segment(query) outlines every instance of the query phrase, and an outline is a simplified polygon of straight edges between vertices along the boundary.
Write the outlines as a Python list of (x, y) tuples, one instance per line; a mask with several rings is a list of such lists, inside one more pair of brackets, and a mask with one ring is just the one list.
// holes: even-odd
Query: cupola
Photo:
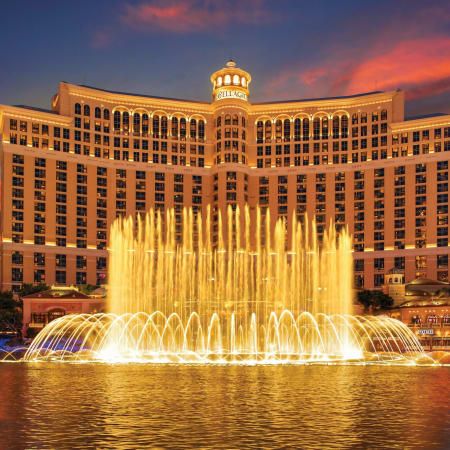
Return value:
[(213, 101), (218, 101), (230, 99), (244, 101), (248, 101), (249, 93), (249, 85), (251, 81), (251, 77), (249, 73), (237, 67), (236, 62), (230, 59), (223, 68), (213, 73), (210, 78), (213, 85)]

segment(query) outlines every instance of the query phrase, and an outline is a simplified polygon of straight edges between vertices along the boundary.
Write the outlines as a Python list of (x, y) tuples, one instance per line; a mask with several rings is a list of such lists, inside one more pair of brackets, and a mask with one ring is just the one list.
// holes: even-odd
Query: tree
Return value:
[(357, 297), (357, 301), (362, 304), (366, 312), (370, 309), (376, 310), (383, 309), (387, 309), (393, 305), (394, 301), (390, 296), (385, 294), (381, 291), (377, 290), (363, 290), (358, 292)]
[(49, 289), (49, 287), (43, 283), (36, 285), (24, 283), (16, 296), (10, 291), (0, 292), (0, 331), (14, 332), (20, 335), (22, 326), (23, 304), (22, 298), (27, 295)]
[(0, 292), (0, 331), (6, 331), (20, 333), (22, 325), (22, 303), (21, 299), (15, 299), (13, 293), (9, 291)]
[(36, 285), (29, 283), (24, 283), (18, 293), (19, 297), (22, 298), (25, 296), (32, 294), (50, 289), (45, 283), (40, 283)]
[(79, 285), (78, 287), (79, 291), (87, 295), (90, 295), (94, 290), (98, 288), (98, 286), (96, 285), (87, 284), (83, 285)]

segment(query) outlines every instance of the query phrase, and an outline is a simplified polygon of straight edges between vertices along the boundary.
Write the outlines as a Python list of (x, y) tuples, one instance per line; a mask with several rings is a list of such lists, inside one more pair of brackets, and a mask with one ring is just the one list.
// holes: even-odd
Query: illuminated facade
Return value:
[(260, 103), (249, 102), (250, 75), (229, 61), (226, 66), (212, 75), (213, 93), (211, 103), (152, 97), (114, 92), (61, 82), (50, 112), (28, 107), (0, 106), (1, 160), (1, 289), (16, 289), (21, 283), (74, 284), (102, 284), (106, 281), (108, 229), (115, 216), (144, 212), (152, 207), (161, 210), (174, 207), (180, 235), (182, 207), (187, 206), (203, 213), (210, 207), (215, 230), (219, 210), (224, 212), (229, 205), (243, 207), (248, 204), (252, 212), (258, 204), (273, 217), (316, 216), (319, 237), (331, 219), (339, 226), (348, 225), (354, 237), (355, 287), (382, 288), (385, 275), (392, 269), (403, 272), (407, 282), (419, 276), (448, 281), (448, 163), (450, 155), (450, 114), (404, 121), (404, 92), (378, 92), (339, 98)]

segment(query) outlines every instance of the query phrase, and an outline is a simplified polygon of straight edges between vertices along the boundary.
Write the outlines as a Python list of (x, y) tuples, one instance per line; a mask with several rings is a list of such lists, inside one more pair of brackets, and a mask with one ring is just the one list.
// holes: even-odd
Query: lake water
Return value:
[(0, 367), (0, 449), (46, 449), (105, 448), (109, 449), (160, 448), (318, 448), (398, 448), (441, 449), (450, 448), (450, 368), (440, 367), (320, 366), (206, 366), (130, 364), (126, 365), (39, 363), (2, 363)]

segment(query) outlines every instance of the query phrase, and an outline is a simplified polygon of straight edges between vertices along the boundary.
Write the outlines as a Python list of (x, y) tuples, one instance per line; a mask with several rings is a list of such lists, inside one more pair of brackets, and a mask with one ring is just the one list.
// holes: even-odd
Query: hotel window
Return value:
[(81, 113), (81, 105), (78, 103), (76, 103), (74, 107), (74, 113), (80, 115)]
[(87, 266), (87, 257), (85, 256), (76, 255), (76, 268), (79, 269), (85, 269)]
[[(198, 134), (199, 140), (203, 141), (205, 138), (205, 123), (203, 120), (199, 120), (198, 125)], [(243, 139), (245, 139), (245, 136), (243, 136)], [(243, 120), (245, 120), (244, 117)]]
[(19, 268), (12, 268), (11, 271), (11, 277), (13, 282), (22, 282), (23, 280), (23, 269)]
[(348, 137), (348, 117), (344, 115), (344, 116), (341, 117), (341, 138), (343, 138), (343, 139)]
[(440, 269), (447, 269), (448, 267), (448, 255), (437, 255), (437, 268)]
[(333, 139), (338, 139), (339, 137), (339, 133), (340, 121), (338, 116), (334, 116), (332, 122), (332, 135)]
[(180, 127), (180, 131), (179, 136), (180, 134), (180, 140), (185, 140), (186, 138), (186, 128), (187, 130), (186, 124), (186, 120), (185, 118), (181, 118), (179, 123)]
[(310, 127), (308, 118), (304, 118), (303, 121), (303, 128), (302, 126), (303, 132), (303, 139), (304, 141), (308, 141), (309, 139)]
[(385, 265), (384, 264), (384, 258), (375, 258), (374, 261), (374, 266), (376, 270), (384, 270)]
[(270, 143), (272, 138), (272, 125), (269, 119), (265, 123), (265, 127), (264, 136), (265, 142), (266, 142)]
[(301, 133), (301, 120), (300, 118), (296, 118), (294, 121), (294, 141), (300, 141)]
[(290, 141), (290, 128), (291, 128), (289, 119), (285, 119), (283, 129), (284, 139), (286, 142)]
[(322, 127), (321, 132), (322, 133), (321, 136), (322, 139), (327, 139), (328, 137), (328, 119), (327, 117), (323, 117), (322, 120), (322, 124), (321, 122)]
[(61, 271), (57, 270), (55, 273), (55, 280), (57, 284), (66, 284), (66, 273), (65, 271)]
[(66, 266), (66, 255), (62, 254), (56, 254), (55, 261), (56, 267), (65, 268)]
[(320, 120), (319, 118), (315, 118), (313, 122), (313, 138), (314, 140), (318, 140), (320, 137)]
[(84, 109), (83, 107), (84, 114), (85, 116), (89, 116), (90, 114), (90, 109), (89, 105), (84, 105)]
[(380, 287), (384, 285), (384, 274), (374, 274), (374, 286), (376, 287)]
[(120, 111), (115, 111), (114, 113), (113, 126), (115, 131), (116, 131), (120, 130), (121, 116), (121, 115)]

